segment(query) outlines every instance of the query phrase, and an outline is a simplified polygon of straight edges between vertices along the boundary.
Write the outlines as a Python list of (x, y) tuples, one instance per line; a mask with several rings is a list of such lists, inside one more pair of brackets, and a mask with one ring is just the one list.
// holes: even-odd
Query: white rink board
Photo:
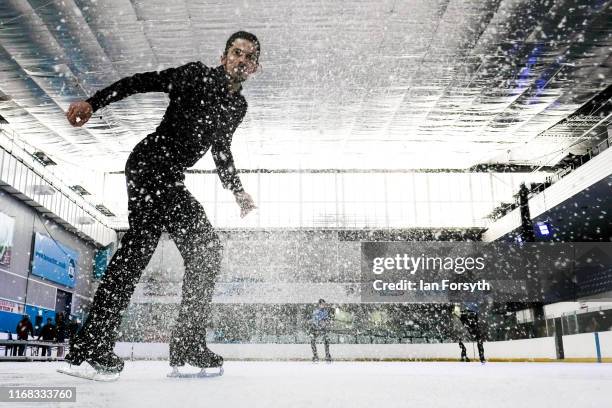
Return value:
[[(346, 360), (369, 359), (373, 360), (386, 359), (460, 359), (460, 350), (457, 343), (436, 343), (432, 344), (330, 344), (332, 358)], [(309, 344), (210, 344), (210, 348), (230, 360), (308, 360), (312, 358)], [(487, 358), (513, 359), (556, 359), (554, 337), (485, 343), (485, 353)], [(125, 358), (144, 359), (168, 359), (168, 345), (164, 343), (118, 343), (115, 349), (116, 353)], [(477, 352), (475, 343), (465, 343), (470, 358), (477, 358)], [(320, 342), (317, 346), (321, 357), (323, 356), (323, 346)]]
[[(594, 333), (584, 333), (582, 334), (563, 336), (565, 358), (597, 358), (596, 345)], [(599, 332), (599, 337), (601, 356), (603, 358), (612, 358), (612, 332)]]

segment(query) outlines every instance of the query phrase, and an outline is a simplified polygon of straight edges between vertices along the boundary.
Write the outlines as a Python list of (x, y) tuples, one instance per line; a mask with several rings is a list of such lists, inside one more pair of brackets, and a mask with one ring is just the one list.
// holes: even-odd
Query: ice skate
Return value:
[[(173, 378), (201, 378), (222, 376), (224, 372), (223, 367), (223, 358), (206, 347), (204, 345), (204, 351), (199, 353), (196, 355), (188, 355), (184, 356), (184, 360), (178, 359), (174, 356), (171, 358), (170, 363), (173, 370), (166, 376)], [(201, 369), (201, 371), (196, 373), (188, 373), (179, 371), (179, 367), (183, 366), (185, 363)]]
[[(69, 363), (69, 368), (58, 368), (57, 372), (68, 375), (91, 380), (108, 382), (118, 380), (120, 376), (120, 372), (123, 370), (124, 364), (123, 360), (112, 352), (107, 353), (103, 355), (96, 355), (81, 353), (73, 349), (65, 358), (65, 361)], [(88, 364), (83, 365), (84, 362)]]
[(57, 372), (67, 375), (90, 380), (95, 381), (106, 382), (110, 382), (117, 381), (120, 376), (120, 372), (105, 371), (98, 369), (94, 368), (88, 364), (89, 367), (85, 367), (84, 365), (79, 366), (75, 366), (71, 365), (69, 367), (57, 369)]
[(218, 377), (223, 375), (224, 371), (222, 366), (218, 367), (218, 371), (214, 372), (209, 368), (201, 368), (199, 372), (181, 372), (177, 366), (173, 366), (171, 372), (167, 374), (167, 377), (174, 378), (199, 378)]

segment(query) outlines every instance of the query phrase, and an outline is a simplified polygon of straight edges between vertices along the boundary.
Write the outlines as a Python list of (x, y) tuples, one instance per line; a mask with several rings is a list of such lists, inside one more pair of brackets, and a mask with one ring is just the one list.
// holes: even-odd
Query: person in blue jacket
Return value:
[(312, 312), (312, 316), (310, 326), (311, 346), (313, 354), (313, 362), (317, 362), (319, 359), (316, 344), (317, 337), (321, 337), (323, 341), (325, 350), (325, 358), (327, 362), (331, 362), (331, 358), (329, 346), (328, 329), (332, 320), (332, 313), (324, 299), (319, 299), (317, 308)]

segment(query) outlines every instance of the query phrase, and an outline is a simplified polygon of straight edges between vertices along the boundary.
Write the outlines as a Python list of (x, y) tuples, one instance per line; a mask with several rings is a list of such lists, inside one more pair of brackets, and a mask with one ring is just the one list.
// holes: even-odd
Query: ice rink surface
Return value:
[(477, 363), (431, 362), (336, 362), (331, 364), (299, 362), (225, 362), (225, 376), (215, 378), (193, 379), (175, 379), (165, 377), (170, 370), (165, 361), (128, 361), (119, 381), (111, 383), (94, 382), (57, 373), (55, 369), (68, 366), (60, 362), (0, 363), (0, 382), (2, 386), (76, 386), (77, 402), (51, 403), (0, 403), (0, 406), (29, 407), (127, 407), (164, 408), (199, 407), (222, 408), (244, 407), (321, 408), (462, 407), (509, 407), (513, 408), (608, 407), (612, 399), (612, 364), (578, 363), (488, 363), (484, 366)]

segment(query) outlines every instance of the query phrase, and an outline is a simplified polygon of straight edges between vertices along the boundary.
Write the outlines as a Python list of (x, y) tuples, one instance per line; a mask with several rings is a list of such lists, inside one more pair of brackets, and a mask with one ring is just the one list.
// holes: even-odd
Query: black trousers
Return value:
[(117, 338), (122, 315), (128, 305), (136, 285), (157, 246), (159, 238), (164, 230), (168, 232), (183, 257), (185, 269), (182, 291), (182, 298), (178, 320), (172, 333), (171, 356), (179, 350), (201, 350), (205, 345), (206, 327), (209, 317), (215, 281), (220, 271), (222, 255), (222, 245), (201, 205), (189, 192), (183, 184), (184, 176), (181, 172), (160, 169), (150, 170), (150, 164), (142, 162), (131, 156), (126, 165), (126, 175), (128, 195), (129, 227), (110, 263), (96, 293), (85, 323), (74, 339), (72, 347), (82, 348), (92, 354), (107, 353), (112, 351)]
[[(478, 314), (473, 312), (465, 312), (460, 315), (460, 320), (470, 335), (477, 344), (479, 355), (480, 360), (484, 362), (485, 358), (484, 354), (483, 337), (479, 325)], [(469, 360), (467, 357), (467, 352), (464, 344), (459, 340), (459, 346), (461, 350), (461, 360)]]

